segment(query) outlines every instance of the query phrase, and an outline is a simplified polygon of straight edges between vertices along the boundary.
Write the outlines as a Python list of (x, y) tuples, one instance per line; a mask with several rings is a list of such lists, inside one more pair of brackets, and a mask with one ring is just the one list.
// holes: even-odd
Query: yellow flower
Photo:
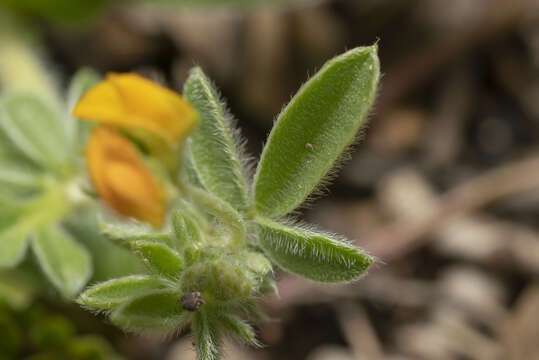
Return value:
[(116, 129), (122, 130), (148, 147), (150, 154), (162, 160), (171, 169), (176, 162), (174, 144), (185, 137), (194, 126), (198, 116), (195, 110), (178, 94), (138, 75), (131, 73), (120, 74), (112, 73), (106, 76), (105, 80), (92, 87), (79, 101), (73, 109), (73, 115), (77, 118), (102, 124), (94, 129), (87, 145), (86, 154), (87, 167), (93, 184), (100, 197), (111, 207), (122, 214), (146, 221), (156, 227), (162, 225), (165, 214), (165, 191), (145, 165), (140, 154), (135, 146)]
[(115, 210), (124, 215), (133, 217), (147, 222), (156, 227), (162, 226), (165, 214), (165, 193), (161, 185), (154, 178), (144, 163), (136, 147), (113, 128), (102, 125), (93, 130), (86, 148), (86, 161), (92, 182), (97, 192), (102, 199)]
[(196, 123), (197, 115), (196, 111), (178, 94), (136, 74), (130, 73), (121, 74), (113, 73), (107, 75), (106, 79), (89, 90), (76, 105), (72, 112), (74, 116), (81, 119), (112, 125), (126, 129), (144, 130), (159, 136), (171, 144), (185, 137)]

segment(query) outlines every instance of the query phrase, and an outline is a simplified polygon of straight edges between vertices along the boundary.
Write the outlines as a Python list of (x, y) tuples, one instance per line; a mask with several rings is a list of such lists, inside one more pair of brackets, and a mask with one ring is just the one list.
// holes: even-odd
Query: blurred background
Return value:
[[(336, 0), (241, 8), (209, 6), (201, 8), (179, 7), (170, 2), (164, 8), (141, 3), (71, 2), (71, 10), (62, 12), (64, 1), (3, 1), (20, 15), (34, 34), (36, 46), (60, 87), (65, 87), (71, 75), (82, 66), (100, 71), (136, 71), (179, 90), (191, 66), (199, 64), (222, 91), (248, 142), (249, 152), (257, 158), (274, 118), (303, 82), (333, 56), (353, 47), (378, 43), (383, 75), (376, 106), (357, 146), (324, 197), (303, 212), (301, 216), (329, 230), (343, 234), (379, 258), (378, 264), (360, 281), (344, 285), (321, 286), (278, 272), (280, 297), (264, 298), (264, 307), (273, 320), (258, 325), (259, 338), (266, 346), (259, 350), (228, 344), (228, 359), (282, 360), (539, 359), (539, 110), (539, 2), (530, 0)], [(105, 335), (119, 353), (129, 359), (194, 360), (189, 338), (182, 335), (165, 340), (127, 336), (74, 306), (46, 304), (59, 313), (68, 314), (80, 333), (95, 331)]]

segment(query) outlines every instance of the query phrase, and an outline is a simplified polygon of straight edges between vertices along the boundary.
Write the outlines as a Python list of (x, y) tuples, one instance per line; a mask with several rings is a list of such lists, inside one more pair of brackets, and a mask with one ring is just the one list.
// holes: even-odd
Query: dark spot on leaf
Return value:
[(202, 297), (201, 293), (197, 291), (192, 290), (181, 297), (181, 300), (183, 308), (188, 311), (195, 311), (199, 309), (205, 302)]

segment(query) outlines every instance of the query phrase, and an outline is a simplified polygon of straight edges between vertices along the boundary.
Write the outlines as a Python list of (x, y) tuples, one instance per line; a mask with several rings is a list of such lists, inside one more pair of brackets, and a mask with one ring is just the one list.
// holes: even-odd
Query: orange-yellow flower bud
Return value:
[(98, 194), (107, 204), (121, 214), (145, 221), (156, 227), (162, 225), (165, 214), (165, 193), (162, 187), (149, 171), (135, 146), (115, 130), (113, 128), (102, 125), (94, 129), (89, 139), (86, 150), (86, 161), (91, 180)]
[(174, 143), (187, 135), (196, 123), (197, 114), (193, 107), (178, 94), (134, 73), (128, 73), (122, 74), (112, 73), (107, 75), (105, 80), (99, 83), (89, 90), (79, 101), (73, 109), (73, 115), (80, 119), (127, 128), (137, 128), (154, 133), (170, 143)]

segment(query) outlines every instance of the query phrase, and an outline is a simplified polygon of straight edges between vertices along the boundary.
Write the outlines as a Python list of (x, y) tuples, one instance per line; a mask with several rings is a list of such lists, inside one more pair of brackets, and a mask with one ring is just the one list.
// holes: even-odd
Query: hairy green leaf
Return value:
[(131, 242), (138, 240), (152, 241), (167, 244), (165, 245), (173, 246), (173, 242), (168, 233), (158, 233), (154, 232), (149, 225), (134, 222), (118, 223), (112, 223), (100, 218), (98, 221), (101, 235), (115, 244), (128, 249), (131, 249)]
[(35, 95), (19, 93), (14, 93), (3, 97), (0, 101), (0, 127), (14, 144), (27, 156), (36, 162), (53, 171), (59, 171), (66, 167), (72, 153), (63, 129), (61, 117), (50, 107)]
[(245, 211), (249, 205), (248, 193), (240, 159), (241, 145), (237, 139), (237, 131), (234, 127), (232, 116), (228, 112), (214, 87), (199, 67), (195, 67), (191, 72), (184, 86), (184, 95), (199, 113), (199, 121), (195, 131), (191, 134), (192, 140), (190, 146), (194, 166), (200, 180), (205, 188), (229, 203), (238, 211)]
[(132, 241), (131, 245), (136, 255), (140, 257), (149, 270), (156, 274), (164, 276), (173, 279), (178, 277), (183, 267), (183, 260), (180, 254), (166, 245), (164, 244), (142, 240)]
[(255, 332), (252, 326), (240, 318), (234, 315), (227, 313), (219, 313), (219, 321), (222, 328), (226, 331), (232, 334), (239, 339), (239, 340), (256, 347), (260, 347), (261, 343), (257, 340)]
[(133, 299), (112, 312), (111, 317), (111, 321), (117, 325), (127, 330), (145, 333), (169, 333), (177, 330), (185, 325), (189, 319), (190, 314), (183, 310), (181, 299), (181, 294), (173, 290), (161, 290), (148, 293)]
[(364, 123), (376, 93), (379, 75), (379, 65), (376, 45), (351, 50), (327, 62), (298, 92), (280, 115), (270, 134), (255, 175), (254, 192), (257, 213), (270, 217), (279, 217), (292, 211), (301, 204), (335, 165), (342, 153), (354, 140), (358, 131)]
[(270, 262), (263, 254), (256, 252), (247, 252), (245, 255), (245, 265), (254, 273), (262, 276), (265, 275), (273, 269)]
[(279, 298), (279, 290), (277, 284), (275, 280), (269, 277), (265, 277), (260, 285), (259, 290), (260, 294), (264, 295), (269, 294), (275, 295)]
[(197, 360), (219, 360), (222, 356), (222, 343), (216, 319), (212, 318), (210, 312), (202, 307), (195, 314), (192, 324), (192, 333), (197, 355)]
[(231, 206), (226, 202), (212, 194), (194, 186), (188, 186), (187, 189), (191, 197), (195, 203), (210, 214), (211, 214), (221, 221), (230, 232), (231, 238), (231, 243), (235, 245), (241, 244), (245, 241), (246, 235), (246, 226), (242, 216)]
[(114, 308), (136, 297), (152, 291), (165, 289), (171, 286), (172, 283), (164, 279), (155, 276), (145, 275), (132, 275), (95, 284), (85, 290), (76, 301), (81, 305), (102, 310), (106, 310)]
[(92, 273), (92, 266), (90, 256), (86, 250), (80, 245), (66, 232), (56, 225), (52, 225), (38, 230), (32, 240), (32, 247), (41, 268), (47, 277), (66, 298), (70, 298), (77, 294), (87, 282)]
[[(233, 258), (229, 257), (225, 257), (221, 250), (221, 252), (216, 259), (204, 259), (204, 256), (200, 256), (199, 261), (187, 268), (182, 274), (180, 284), (184, 292), (194, 290), (210, 294), (211, 297), (219, 301), (230, 301), (249, 297), (253, 292), (251, 280), (246, 274), (246, 270), (241, 264), (235, 263)], [(185, 254), (187, 258), (191, 254)]]
[(302, 229), (285, 226), (266, 219), (258, 218), (257, 222), (259, 226), (259, 243), (269, 258), (280, 267), (287, 271), (312, 280), (323, 282), (340, 282), (353, 280), (359, 276), (373, 263), (374, 259), (356, 248), (330, 235)]
[(218, 311), (222, 313), (225, 312), (233, 313), (237, 314), (243, 318), (247, 319), (248, 321), (257, 322), (267, 321), (271, 318), (265, 314), (260, 308), (259, 304), (257, 302), (256, 298), (252, 297), (251, 298), (245, 299), (232, 303), (228, 303), (224, 305), (220, 305)]
[(177, 210), (173, 215), (172, 221), (176, 243), (176, 248), (181, 249), (189, 245), (200, 243), (202, 240), (202, 233), (197, 221), (190, 214), (185, 212), (181, 210)]
[(204, 188), (200, 180), (194, 164), (192, 152), (190, 151), (183, 151), (182, 157), (180, 161), (181, 161), (182, 168), (180, 174), (180, 178), (181, 182), (192, 185), (197, 187)]

